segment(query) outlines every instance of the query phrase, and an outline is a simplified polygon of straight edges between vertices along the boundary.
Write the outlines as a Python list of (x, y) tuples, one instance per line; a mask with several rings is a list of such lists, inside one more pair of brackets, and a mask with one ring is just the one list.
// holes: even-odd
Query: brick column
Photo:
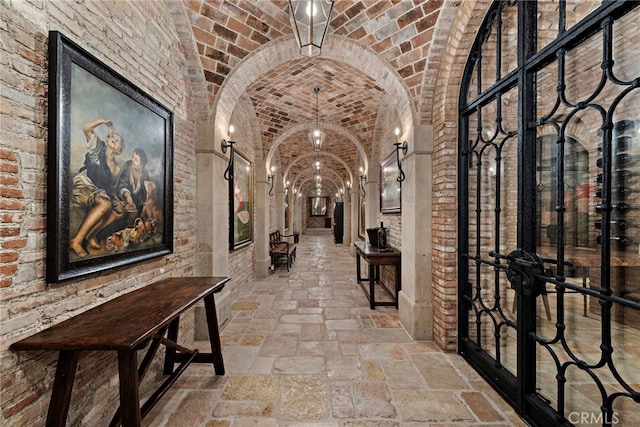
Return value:
[(432, 172), (433, 126), (422, 125), (414, 127), (413, 141), (409, 141), (409, 154), (400, 160), (407, 179), (402, 184), (402, 289), (399, 296), (399, 314), (401, 322), (413, 338), (419, 340), (429, 340), (433, 338), (432, 281), (431, 277), (432, 261), (431, 257), (432, 241)]

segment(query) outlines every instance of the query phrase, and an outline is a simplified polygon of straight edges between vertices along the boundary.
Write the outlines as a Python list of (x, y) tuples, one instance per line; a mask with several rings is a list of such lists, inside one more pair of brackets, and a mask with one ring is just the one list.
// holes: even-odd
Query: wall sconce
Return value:
[(222, 139), (221, 144), (221, 149), (222, 153), (226, 153), (228, 148), (230, 152), (229, 157), (229, 162), (227, 167), (224, 173), (224, 178), (228, 181), (233, 178), (234, 160), (234, 155), (235, 151), (233, 145), (236, 142), (232, 141), (234, 128), (231, 124), (228, 131), (229, 133), (228, 137), (229, 141)]
[(396, 142), (393, 144), (396, 148), (396, 155), (399, 172), (399, 176), (397, 178), (397, 182), (403, 182), (405, 179), (405, 175), (402, 169), (399, 154), (401, 150), (404, 156), (406, 155), (408, 150), (408, 143), (405, 141), (401, 143), (400, 140), (400, 129), (396, 127), (395, 132), (396, 138)]
[(346, 183), (347, 192), (346, 190), (347, 200), (351, 201), (351, 183), (352, 182), (348, 181)]
[(333, 7), (335, 1), (329, 0), (289, 0), (289, 18), (302, 56), (311, 57), (320, 56), (322, 44), (328, 28)]
[(359, 178), (360, 180), (359, 184), (360, 186), (360, 190), (363, 196), (366, 196), (366, 192), (364, 188), (364, 185), (366, 181), (366, 174), (365, 176), (363, 167), (360, 167), (360, 174)]
[(269, 196), (273, 196), (273, 190), (275, 171), (276, 170), (275, 166), (272, 166), (271, 169), (271, 175), (270, 173), (267, 177), (267, 180), (270, 184)]

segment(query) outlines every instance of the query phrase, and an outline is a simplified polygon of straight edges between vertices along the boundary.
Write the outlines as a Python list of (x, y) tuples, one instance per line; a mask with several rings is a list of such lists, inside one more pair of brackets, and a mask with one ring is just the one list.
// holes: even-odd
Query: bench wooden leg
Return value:
[[(176, 352), (175, 348), (167, 346), (165, 349), (165, 359), (164, 363), (163, 374), (168, 375), (172, 374), (176, 361)], [(179, 316), (170, 323), (169, 328), (167, 334), (167, 339), (177, 343), (178, 332), (179, 328)]]
[(225, 371), (223, 359), (219, 334), (219, 330), (215, 306), (214, 296), (212, 294), (205, 297), (204, 301), (211, 351), (215, 373), (218, 375), (224, 375)]
[(64, 427), (66, 423), (74, 379), (78, 361), (78, 351), (60, 351), (58, 360), (53, 388), (47, 416), (46, 427)]
[(122, 350), (118, 352), (120, 400), (121, 418), (123, 427), (138, 427), (141, 423), (141, 414), (139, 400), (139, 386), (138, 375), (137, 356), (135, 350)]

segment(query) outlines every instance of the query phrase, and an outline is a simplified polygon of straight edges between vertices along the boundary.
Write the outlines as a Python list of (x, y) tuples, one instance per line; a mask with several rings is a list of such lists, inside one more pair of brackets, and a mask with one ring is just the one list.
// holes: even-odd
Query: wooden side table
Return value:
[[(165, 279), (116, 298), (15, 343), (10, 346), (11, 350), (44, 350), (59, 351), (59, 358), (46, 423), (48, 427), (63, 427), (66, 422), (79, 353), (86, 350), (103, 351), (115, 351), (118, 355), (120, 403), (111, 424), (138, 427), (142, 419), (183, 372), (190, 363), (211, 363), (217, 375), (224, 375), (224, 368), (213, 294), (222, 290), (229, 277), (185, 277)], [(204, 300), (211, 349), (211, 353), (201, 353), (196, 349), (187, 349), (177, 343), (180, 315), (200, 300)], [(168, 377), (141, 408), (139, 400), (139, 384), (145, 375), (160, 344), (166, 347), (164, 372)], [(138, 366), (137, 351), (146, 347), (151, 342), (143, 361)]]
[[(370, 245), (366, 242), (355, 242), (356, 254), (357, 281), (363, 290), (370, 303), (370, 308), (374, 310), (376, 306), (394, 306), (398, 309), (398, 294), (401, 288), (401, 252), (393, 248), (386, 251)], [(388, 289), (380, 280), (380, 265), (391, 265), (395, 266), (395, 288), (393, 292)], [(375, 282), (382, 283), (382, 289), (393, 298), (394, 301), (376, 302), (375, 295)], [(361, 259), (364, 259), (369, 265), (368, 277), (362, 277), (361, 270)]]

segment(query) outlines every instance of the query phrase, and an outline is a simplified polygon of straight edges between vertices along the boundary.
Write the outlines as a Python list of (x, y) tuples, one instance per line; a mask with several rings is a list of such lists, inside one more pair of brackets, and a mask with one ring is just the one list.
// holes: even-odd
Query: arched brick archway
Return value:
[(471, 0), (460, 3), (459, 8), (446, 10), (447, 15), (446, 19), (450, 21), (450, 29), (446, 38), (447, 49), (443, 52), (434, 86), (433, 103), (430, 115), (434, 133), (433, 162), (433, 184), (432, 197), (433, 213), (432, 236), (432, 293), (434, 325), (433, 338), (440, 347), (454, 351), (457, 347), (457, 276), (456, 271), (457, 255), (456, 251), (457, 241), (457, 153), (458, 99), (462, 73), (478, 28), (483, 19), (490, 4), (490, 0)]

